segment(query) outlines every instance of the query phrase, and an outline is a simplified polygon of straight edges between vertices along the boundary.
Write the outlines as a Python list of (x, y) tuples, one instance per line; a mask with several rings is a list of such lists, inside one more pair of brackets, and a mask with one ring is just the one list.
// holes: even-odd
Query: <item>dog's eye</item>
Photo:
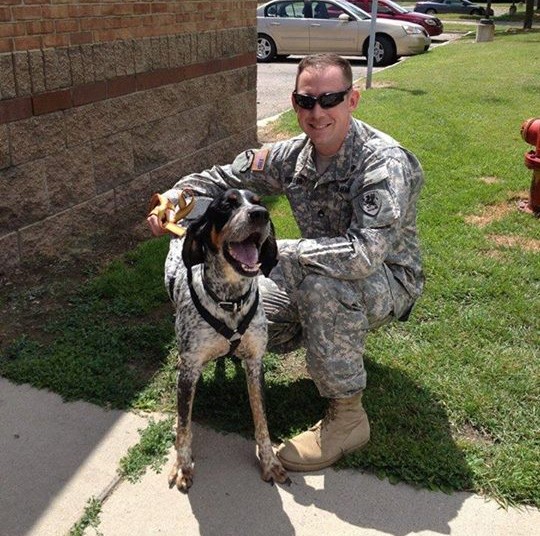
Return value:
[(227, 207), (231, 208), (235, 208), (239, 206), (239, 200), (237, 195), (233, 193), (230, 193), (223, 201), (224, 205)]

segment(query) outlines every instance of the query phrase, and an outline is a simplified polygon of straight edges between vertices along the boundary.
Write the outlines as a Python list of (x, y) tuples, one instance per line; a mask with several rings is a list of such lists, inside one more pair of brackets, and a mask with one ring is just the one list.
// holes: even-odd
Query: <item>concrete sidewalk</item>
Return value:
[(540, 533), (540, 512), (535, 509), (505, 511), (492, 502), (464, 492), (451, 495), (414, 489), (405, 485), (392, 485), (371, 475), (348, 471), (327, 470), (311, 474), (291, 473), (291, 487), (271, 486), (260, 480), (253, 442), (233, 434), (224, 435), (200, 426), (194, 426), (195, 482), (188, 496), (167, 487), (168, 462), (161, 475), (150, 470), (138, 484), (122, 482), (110, 493), (110, 486), (115, 480), (118, 461), (139, 438), (138, 430), (146, 425), (146, 418), (129, 413), (103, 410), (87, 403), (63, 403), (56, 394), (13, 384), (0, 377), (0, 536), (42, 536), (65, 535), (81, 515), (89, 498), (108, 494), (102, 509), (98, 531), (87, 529), (86, 535), (175, 536), (282, 535), (286, 536), (345, 535), (374, 536), (378, 535), (535, 536)]

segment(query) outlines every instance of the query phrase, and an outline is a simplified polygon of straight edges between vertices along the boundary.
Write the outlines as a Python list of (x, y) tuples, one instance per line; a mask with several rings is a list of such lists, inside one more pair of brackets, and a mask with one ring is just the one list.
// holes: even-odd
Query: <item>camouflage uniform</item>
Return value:
[(302, 344), (306, 349), (308, 370), (322, 396), (332, 398), (349, 397), (366, 387), (366, 375), (363, 363), (364, 342), (367, 331), (394, 319), (405, 319), (424, 285), (416, 226), (416, 204), (423, 181), (423, 171), (417, 159), (390, 137), (353, 118), (348, 133), (340, 150), (322, 175), (317, 172), (313, 145), (305, 135), (241, 153), (231, 165), (217, 166), (207, 171), (182, 178), (166, 195), (174, 201), (176, 189), (189, 187), (199, 194), (213, 197), (221, 189), (230, 187), (250, 189), (262, 195), (286, 194), (301, 232), (301, 240), (279, 240), (280, 261), (268, 279), (261, 276), (260, 284), (269, 325), (269, 348), (274, 351), (288, 351)]

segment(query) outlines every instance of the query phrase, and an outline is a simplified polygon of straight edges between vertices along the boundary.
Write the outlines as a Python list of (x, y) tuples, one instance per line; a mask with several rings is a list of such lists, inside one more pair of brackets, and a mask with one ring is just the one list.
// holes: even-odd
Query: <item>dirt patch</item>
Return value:
[(497, 442), (495, 438), (490, 434), (484, 430), (480, 430), (475, 426), (470, 423), (466, 423), (460, 433), (468, 442), (482, 445), (489, 446), (493, 445)]
[(272, 122), (258, 128), (258, 140), (261, 144), (266, 143), (270, 143), (287, 140), (291, 138), (290, 134), (285, 132), (278, 129), (276, 120)]
[(489, 185), (496, 184), (500, 182), (500, 180), (498, 177), (492, 176), (489, 176), (485, 177), (481, 177), (479, 180), (484, 183)]
[[(496, 205), (490, 205), (485, 207), (480, 214), (466, 216), (464, 219), (467, 224), (474, 225), (482, 228), (494, 222), (502, 219), (510, 213), (518, 210), (518, 205), (521, 200), (528, 195), (526, 192), (520, 192), (504, 202)], [(485, 177), (480, 180), (486, 181), (489, 180), (498, 180), (494, 177)]]
[(534, 239), (517, 236), (501, 235), (488, 235), (488, 239), (498, 246), (506, 248), (518, 248), (527, 251), (536, 253), (540, 252), (540, 240), (536, 240)]
[(53, 259), (36, 259), (19, 269), (0, 274), (0, 353), (21, 336), (27, 336), (45, 344), (53, 336), (43, 329), (55, 314), (68, 307), (70, 299), (89, 278), (103, 270), (111, 261), (118, 258), (135, 247), (142, 239), (141, 228), (131, 233), (92, 236), (83, 244), (79, 244), (77, 251), (69, 251), (60, 257)]

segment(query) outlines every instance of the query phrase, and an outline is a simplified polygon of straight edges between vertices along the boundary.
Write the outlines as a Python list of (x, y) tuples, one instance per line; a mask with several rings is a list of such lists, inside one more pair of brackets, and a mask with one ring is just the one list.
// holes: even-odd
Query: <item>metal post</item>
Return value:
[(374, 49), (376, 30), (376, 19), (378, 4), (378, 0), (373, 0), (372, 2), (371, 15), (370, 34), (368, 52), (368, 61), (366, 81), (366, 89), (371, 89), (371, 82), (373, 66), (373, 61)]

